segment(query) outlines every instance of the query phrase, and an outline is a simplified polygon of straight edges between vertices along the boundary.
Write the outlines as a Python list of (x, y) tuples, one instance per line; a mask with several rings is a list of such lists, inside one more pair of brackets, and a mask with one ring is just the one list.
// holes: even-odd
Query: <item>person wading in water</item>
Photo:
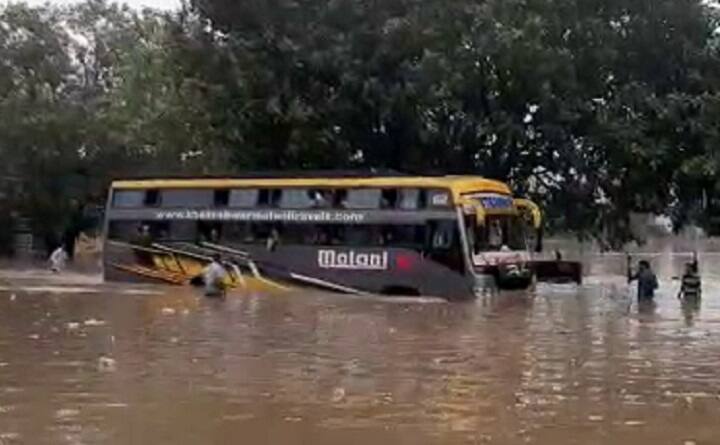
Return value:
[(215, 254), (211, 263), (203, 270), (203, 279), (205, 290), (205, 296), (211, 298), (224, 298), (226, 294), (226, 286), (225, 282), (228, 276), (228, 273), (224, 266), (220, 254)]
[(648, 303), (653, 301), (655, 294), (655, 292), (658, 288), (658, 282), (655, 273), (653, 272), (649, 262), (645, 260), (639, 261), (637, 273), (633, 274), (630, 265), (630, 257), (628, 257), (628, 283), (637, 280), (638, 298), (638, 303)]
[(698, 265), (697, 254), (695, 254), (692, 262), (686, 264), (684, 273), (681, 280), (681, 287), (677, 297), (684, 302), (697, 302), (700, 300), (702, 291), (702, 284)]

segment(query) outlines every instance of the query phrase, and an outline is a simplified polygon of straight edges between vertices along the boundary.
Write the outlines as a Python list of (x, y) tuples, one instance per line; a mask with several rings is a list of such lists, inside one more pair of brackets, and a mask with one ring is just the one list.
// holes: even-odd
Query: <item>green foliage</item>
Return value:
[(630, 211), (662, 212), (686, 192), (713, 174), (713, 162), (705, 162), (713, 140), (718, 66), (715, 32), (718, 24), (713, 10), (696, 0), (637, 2), (614, 0), (571, 1), (525, 0), (392, 0), (383, 2), (291, 0), (255, 1), (194, 0), (194, 7), (224, 35), (222, 50), (232, 55), (242, 86), (228, 94), (228, 103), (238, 104), (242, 111), (231, 115), (244, 137), (240, 154), (246, 165), (265, 167), (350, 165), (386, 166), (400, 169), (481, 174), (512, 181), (517, 188), (543, 200), (555, 224), (583, 235), (608, 226), (614, 242), (630, 239), (628, 219)]
[(73, 202), (101, 202), (108, 179), (131, 174), (214, 173), (250, 169), (381, 167), (413, 171), (481, 174), (510, 181), (521, 192), (544, 202), (553, 228), (575, 231), (580, 236), (606, 234), (614, 244), (629, 240), (629, 212), (661, 212), (673, 207), (679, 223), (702, 216), (701, 197), (720, 193), (717, 181), (720, 110), (717, 13), (700, 0), (656, 0), (650, 3), (615, 0), (390, 0), (375, 3), (364, 0), (194, 0), (177, 12), (137, 11), (100, 0), (91, 0), (69, 7), (7, 5), (0, 10), (0, 176), (21, 177), (27, 184), (12, 206), (39, 223), (38, 232), (56, 232), (69, 222)]

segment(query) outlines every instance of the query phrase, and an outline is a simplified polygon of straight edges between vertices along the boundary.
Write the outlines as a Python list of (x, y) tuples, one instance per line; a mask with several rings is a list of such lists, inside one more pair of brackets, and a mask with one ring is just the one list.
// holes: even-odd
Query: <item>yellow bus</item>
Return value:
[(437, 177), (341, 175), (327, 174), (313, 177), (261, 177), (119, 180), (112, 183), (107, 205), (104, 258), (105, 279), (112, 281), (157, 281), (179, 285), (192, 283), (213, 255), (220, 254), (231, 273), (230, 285), (285, 289), (310, 287), (347, 293), (397, 295), (430, 295), (455, 300), (472, 299), (489, 281), (501, 288), (527, 288), (533, 281), (532, 251), (542, 249), (542, 216), (539, 207), (526, 199), (515, 199), (506, 183), (475, 176), (441, 176)]

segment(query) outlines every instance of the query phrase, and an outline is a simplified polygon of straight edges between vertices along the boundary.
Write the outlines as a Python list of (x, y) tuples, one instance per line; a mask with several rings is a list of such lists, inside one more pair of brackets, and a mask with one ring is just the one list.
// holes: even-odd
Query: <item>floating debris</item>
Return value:
[(127, 408), (129, 405), (125, 403), (115, 402), (117, 403), (106, 403), (102, 404), (103, 407), (110, 408)]
[(341, 387), (338, 387), (334, 389), (332, 397), (332, 401), (335, 403), (338, 403), (343, 402), (346, 396), (346, 392), (345, 389)]
[(29, 339), (36, 340), (40, 339), (40, 335), (38, 334), (30, 334), (28, 337)]
[(66, 325), (67, 330), (72, 331), (76, 330), (80, 328), (80, 323), (76, 322), (68, 322)]
[(10, 295), (10, 301), (12, 302), (16, 301), (17, 297), (18, 296), (14, 293)]
[(84, 322), (85, 327), (86, 326), (91, 327), (99, 326), (103, 326), (107, 323), (105, 321), (94, 319), (89, 319)]
[(97, 367), (99, 371), (104, 372), (113, 372), (117, 369), (116, 360), (109, 357), (103, 356), (98, 359), (98, 363)]
[(645, 424), (645, 422), (644, 421), (630, 420), (624, 422), (624, 425), (629, 426), (640, 426)]
[(80, 411), (76, 409), (58, 409), (60, 410), (56, 411), (55, 416), (58, 419), (64, 419), (68, 418), (75, 417), (80, 414)]
[(248, 413), (244, 413), (246, 414), (224, 415), (222, 419), (226, 421), (245, 421), (254, 419), (256, 417), (254, 414)]
[(176, 312), (176, 310), (172, 308), (168, 307), (164, 307), (166, 308), (162, 308), (161, 313), (164, 315), (174, 315)]
[(393, 403), (394, 399), (392, 393), (384, 393), (380, 394), (380, 400), (384, 403), (386, 404)]
[(588, 420), (595, 422), (603, 421), (604, 419), (604, 417), (599, 415), (590, 415), (589, 417), (588, 415)]

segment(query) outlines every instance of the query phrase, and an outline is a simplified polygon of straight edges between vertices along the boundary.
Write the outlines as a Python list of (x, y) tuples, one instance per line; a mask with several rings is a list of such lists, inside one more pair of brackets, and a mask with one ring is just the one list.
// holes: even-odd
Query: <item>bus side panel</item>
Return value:
[(271, 252), (261, 246), (251, 245), (239, 245), (235, 248), (247, 251), (261, 266), (279, 267), (286, 271), (371, 293), (403, 293), (442, 297), (453, 300), (473, 299), (474, 295), (472, 278), (461, 274), (423, 256), (415, 250), (392, 248), (350, 248), (339, 246), (279, 246)]

